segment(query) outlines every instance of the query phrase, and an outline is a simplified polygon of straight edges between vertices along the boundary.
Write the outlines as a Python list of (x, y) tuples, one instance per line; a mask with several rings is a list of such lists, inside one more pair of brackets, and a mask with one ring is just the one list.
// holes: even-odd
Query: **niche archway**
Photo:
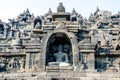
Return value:
[(72, 47), (71, 42), (69, 38), (66, 34), (61, 32), (56, 32), (58, 33), (53, 33), (48, 40), (46, 50), (46, 64), (47, 66), (49, 62), (55, 62), (55, 59), (53, 55), (55, 55), (53, 54), (58, 52), (58, 46), (61, 45), (63, 46), (63, 52), (67, 54), (68, 55), (68, 59), (70, 64), (73, 64), (73, 60)]

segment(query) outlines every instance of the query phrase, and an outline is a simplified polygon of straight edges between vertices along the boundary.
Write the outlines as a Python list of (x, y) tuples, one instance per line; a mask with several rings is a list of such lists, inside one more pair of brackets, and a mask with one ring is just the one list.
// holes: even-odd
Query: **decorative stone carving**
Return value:
[(66, 28), (66, 24), (63, 22), (59, 22), (59, 23), (54, 30), (54, 32), (62, 32), (60, 31), (64, 32), (63, 31), (67, 32), (69, 30)]
[(20, 72), (21, 72), (25, 71), (25, 59), (23, 57), (20, 61), (19, 59), (20, 68)]
[(102, 38), (101, 42), (100, 47), (107, 47), (107, 41), (106, 41), (104, 33), (102, 33)]
[(15, 58), (12, 58), (8, 64), (9, 69), (17, 69), (19, 67), (18, 62)]
[(65, 12), (65, 7), (64, 9), (63, 3), (59, 3), (59, 6), (57, 8), (57, 12)]
[(18, 31), (16, 35), (16, 39), (14, 41), (13, 39), (12, 45), (15, 46), (22, 46), (22, 42), (23, 43), (21, 38), (20, 37), (20, 31)]
[[(34, 20), (34, 28), (37, 29), (41, 29), (42, 25), (42, 21), (39, 16)], [(39, 24), (38, 25), (38, 23), (39, 23)], [(36, 25), (37, 25), (37, 26), (36, 27)]]

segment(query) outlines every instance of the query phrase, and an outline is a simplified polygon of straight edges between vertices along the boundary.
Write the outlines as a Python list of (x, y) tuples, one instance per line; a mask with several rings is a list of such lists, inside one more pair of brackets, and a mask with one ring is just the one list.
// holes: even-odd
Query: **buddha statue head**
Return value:
[(58, 47), (58, 52), (63, 52), (63, 46), (60, 44)]

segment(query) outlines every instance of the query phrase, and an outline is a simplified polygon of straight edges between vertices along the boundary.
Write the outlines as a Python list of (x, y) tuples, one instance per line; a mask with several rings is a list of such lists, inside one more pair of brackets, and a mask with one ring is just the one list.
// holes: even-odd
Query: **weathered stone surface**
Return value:
[(120, 80), (120, 43), (120, 12), (115, 15), (111, 15), (111, 12), (109, 11), (100, 10), (98, 7), (95, 12), (96, 13), (90, 15), (89, 19), (83, 18), (83, 16), (78, 14), (75, 10), (74, 8), (71, 13), (69, 12), (65, 12), (65, 8), (61, 2), (57, 8), (57, 12), (55, 13), (50, 10), (52, 9), (49, 9), (48, 13), (43, 16), (34, 17), (34, 15), (30, 13), (28, 9), (22, 13), (15, 19), (9, 19), (10, 23), (5, 23), (1, 21), (0, 22), (0, 80), (56, 80)]

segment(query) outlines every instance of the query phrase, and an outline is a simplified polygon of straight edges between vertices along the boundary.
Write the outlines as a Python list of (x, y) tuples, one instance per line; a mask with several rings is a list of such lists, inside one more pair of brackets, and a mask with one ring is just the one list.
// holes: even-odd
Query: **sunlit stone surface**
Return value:
[(89, 18), (87, 19), (85, 18), (73, 8), (74, 9), (70, 12), (66, 12), (66, 10), (63, 4), (64, 3), (60, 3), (57, 8), (57, 12), (52, 12), (52, 9), (49, 8), (48, 12), (42, 16), (33, 17), (35, 15), (30, 13), (29, 9), (25, 10), (23, 13), (19, 14), (17, 18), (13, 19), (9, 19), (9, 23), (5, 23), (1, 21), (0, 22), (0, 80), (120, 80), (120, 12), (117, 13), (113, 15), (110, 11), (105, 10), (101, 10), (97, 7), (96, 11), (93, 13), (91, 13)]

